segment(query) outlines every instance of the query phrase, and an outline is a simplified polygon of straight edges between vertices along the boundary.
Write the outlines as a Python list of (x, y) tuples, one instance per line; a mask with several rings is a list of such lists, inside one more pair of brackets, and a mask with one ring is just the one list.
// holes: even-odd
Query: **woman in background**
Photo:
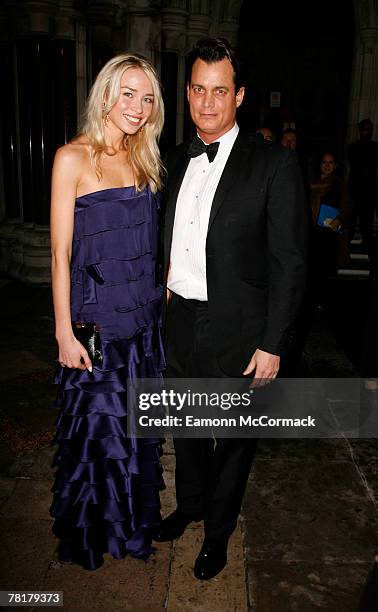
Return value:
[(337, 162), (334, 154), (329, 151), (323, 154), (320, 164), (320, 171), (311, 185), (311, 208), (313, 224), (312, 237), (312, 262), (310, 276), (312, 287), (313, 301), (319, 305), (324, 305), (325, 299), (325, 287), (327, 279), (337, 272), (338, 267), (346, 264), (348, 260), (348, 247), (347, 226), (350, 213), (350, 199), (347, 185), (336, 175)]
[[(60, 411), (57, 423), (56, 441), (59, 447), (54, 462), (58, 467), (53, 491), (54, 497), (50, 512), (55, 519), (53, 531), (60, 540), (58, 551), (60, 561), (76, 562), (87, 569), (97, 569), (103, 562), (103, 554), (108, 552), (118, 559), (128, 554), (145, 559), (152, 553), (150, 529), (160, 521), (159, 489), (163, 487), (160, 462), (160, 446), (157, 440), (126, 438), (126, 387), (128, 378), (160, 378), (164, 363), (160, 334), (161, 289), (155, 285), (155, 267), (157, 236), (158, 192), (161, 186), (162, 167), (157, 144), (163, 125), (163, 102), (155, 70), (145, 58), (137, 55), (123, 54), (111, 59), (99, 73), (89, 95), (82, 133), (57, 151), (53, 167), (51, 208), (52, 280), (57, 342), (59, 347), (59, 363), (56, 382), (60, 384), (57, 401)], [(79, 328), (91, 329), (98, 345), (96, 360), (92, 362), (84, 340), (78, 341)]]

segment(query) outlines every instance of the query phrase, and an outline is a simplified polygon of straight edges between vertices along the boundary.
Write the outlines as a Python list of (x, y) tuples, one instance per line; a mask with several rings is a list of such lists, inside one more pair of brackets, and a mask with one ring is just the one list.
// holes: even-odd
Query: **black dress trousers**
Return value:
[[(204, 520), (205, 536), (210, 539), (228, 539), (235, 528), (257, 443), (255, 439), (225, 438), (197, 438), (189, 439), (175, 438), (176, 470), (175, 474), (177, 506), (179, 510), (194, 520)], [(207, 302), (187, 300), (173, 293), (167, 309), (165, 334), (166, 340), (167, 378), (225, 378), (225, 374), (220, 370), (212, 345), (209, 332), (209, 320)]]

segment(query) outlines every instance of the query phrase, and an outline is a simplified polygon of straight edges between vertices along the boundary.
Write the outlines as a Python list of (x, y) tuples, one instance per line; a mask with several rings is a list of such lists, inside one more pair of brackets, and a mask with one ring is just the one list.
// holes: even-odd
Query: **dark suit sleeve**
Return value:
[(288, 348), (292, 326), (303, 298), (306, 280), (308, 231), (304, 190), (296, 155), (290, 151), (282, 151), (276, 170), (271, 178), (268, 190), (267, 213), (267, 232), (269, 260), (269, 278), (268, 309), (262, 342), (260, 343), (259, 348), (270, 353), (278, 355), (284, 354)]

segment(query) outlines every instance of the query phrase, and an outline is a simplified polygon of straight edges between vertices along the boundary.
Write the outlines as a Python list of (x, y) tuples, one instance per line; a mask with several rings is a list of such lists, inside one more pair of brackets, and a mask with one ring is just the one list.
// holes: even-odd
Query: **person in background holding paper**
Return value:
[(351, 208), (348, 187), (336, 174), (337, 162), (333, 152), (329, 151), (323, 154), (320, 163), (319, 173), (311, 185), (311, 207), (313, 224), (311, 276), (313, 299), (317, 305), (323, 306), (325, 301), (325, 284), (328, 278), (337, 273), (337, 268), (347, 263), (349, 257), (348, 252), (348, 242), (347, 229)]

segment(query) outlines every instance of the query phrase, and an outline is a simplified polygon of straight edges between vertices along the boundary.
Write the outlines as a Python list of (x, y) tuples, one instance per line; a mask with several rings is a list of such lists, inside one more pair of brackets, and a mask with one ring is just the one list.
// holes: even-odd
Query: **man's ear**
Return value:
[(186, 89), (187, 97), (188, 102), (189, 100), (190, 84), (189, 82), (188, 82), (187, 81)]
[(245, 92), (245, 87), (240, 87), (237, 93), (236, 94), (236, 107), (238, 107), (242, 104)]

